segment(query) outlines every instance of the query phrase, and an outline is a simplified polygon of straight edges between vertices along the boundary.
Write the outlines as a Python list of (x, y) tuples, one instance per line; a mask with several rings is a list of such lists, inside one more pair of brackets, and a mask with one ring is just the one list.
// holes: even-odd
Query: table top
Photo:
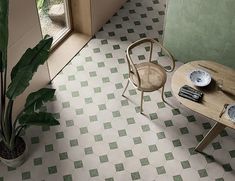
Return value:
[[(225, 125), (231, 128), (235, 129), (235, 124), (228, 118), (226, 114), (223, 114), (221, 118), (219, 118), (219, 115), (224, 106), (225, 103), (231, 104), (235, 104), (235, 70), (215, 62), (211, 61), (199, 60), (201, 61), (193, 61), (185, 64), (180, 67), (175, 71), (173, 75), (171, 84), (173, 93), (178, 100), (184, 105), (192, 110), (197, 112), (207, 117)], [(208, 72), (212, 77), (212, 82), (208, 86), (201, 88), (195, 87), (192, 83), (189, 78), (189, 73), (196, 69), (201, 69)], [(198, 103), (178, 96), (179, 89), (184, 85), (188, 85), (197, 89), (203, 92), (204, 94), (202, 101)], [(216, 85), (216, 81), (223, 79), (223, 86), (222, 91), (218, 89)]]

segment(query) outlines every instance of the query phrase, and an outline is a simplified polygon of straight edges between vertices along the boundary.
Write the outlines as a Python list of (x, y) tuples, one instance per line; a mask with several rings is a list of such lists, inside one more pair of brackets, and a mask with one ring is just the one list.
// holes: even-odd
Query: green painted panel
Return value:
[(202, 59), (209, 60), (213, 60), (228, 66), (235, 68), (235, 0), (168, 0), (168, 7), (167, 11), (164, 35), (164, 44), (172, 53), (174, 57), (178, 60), (185, 62)]

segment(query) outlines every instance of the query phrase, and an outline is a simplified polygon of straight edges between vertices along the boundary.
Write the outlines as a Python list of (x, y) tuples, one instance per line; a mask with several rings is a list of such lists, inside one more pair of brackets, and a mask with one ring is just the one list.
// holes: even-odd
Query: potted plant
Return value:
[(28, 48), (19, 61), (12, 70), (10, 76), (10, 83), (7, 82), (7, 58), (8, 36), (8, 10), (9, 4), (8, 0), (1, 0), (0, 3), (0, 75), (1, 87), (0, 94), (1, 92), (0, 109), (0, 158), (2, 162), (11, 167), (16, 167), (20, 165), (24, 162), (27, 151), (27, 147), (21, 136), (22, 132), (31, 125), (38, 125), (36, 126), (46, 125), (50, 126), (59, 124), (59, 122), (55, 119), (51, 113), (40, 111), (41, 106), (46, 102), (52, 99), (56, 90), (54, 89), (43, 88), (35, 92), (30, 93), (27, 98), (23, 109), (14, 119), (12, 114), (14, 102), (17, 97), (22, 94), (29, 85), (29, 83), (37, 69), (41, 65), (46, 61), (49, 55), (49, 51), (53, 40), (52, 37), (46, 36), (33, 48)]

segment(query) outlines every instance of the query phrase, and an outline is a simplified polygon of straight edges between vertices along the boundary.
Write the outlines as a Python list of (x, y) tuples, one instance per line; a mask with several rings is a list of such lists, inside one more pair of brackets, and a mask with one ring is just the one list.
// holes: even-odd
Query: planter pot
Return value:
[[(0, 157), (1, 162), (10, 167), (16, 168), (17, 167), (18, 167), (24, 163), (27, 157), (28, 151), (28, 150), (27, 146), (22, 138), (18, 138), (21, 142), (23, 141), (24, 146), (23, 150), (24, 148), (23, 152), (21, 149), (20, 153), (21, 151), (20, 155), (19, 152), (16, 157), (12, 158), (9, 158), (3, 157), (1, 154)], [(15, 151), (14, 149), (14, 155), (15, 153), (16, 149)]]

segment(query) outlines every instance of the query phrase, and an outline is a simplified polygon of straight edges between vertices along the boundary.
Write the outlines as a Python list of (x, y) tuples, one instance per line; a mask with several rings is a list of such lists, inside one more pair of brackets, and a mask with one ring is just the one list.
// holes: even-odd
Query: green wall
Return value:
[(168, 5), (165, 22), (164, 40), (164, 44), (171, 52), (176, 59), (185, 62), (202, 59), (209, 60), (213, 60), (231, 67), (235, 68), (235, 0), (168, 0)]

